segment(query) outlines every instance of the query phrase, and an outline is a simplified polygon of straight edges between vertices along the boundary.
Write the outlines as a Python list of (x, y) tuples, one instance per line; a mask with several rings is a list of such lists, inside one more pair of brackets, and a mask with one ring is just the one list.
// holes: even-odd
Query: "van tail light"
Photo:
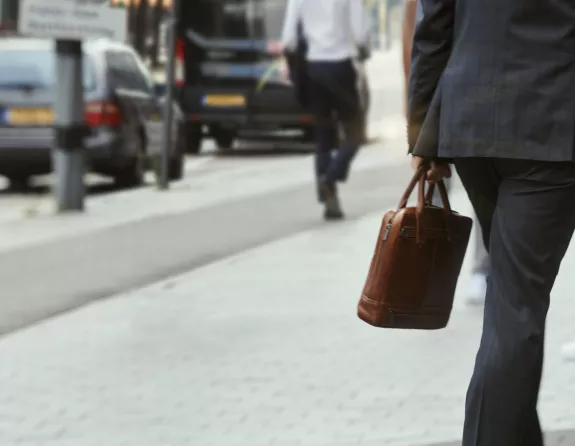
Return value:
[(283, 46), (281, 42), (282, 41), (272, 40), (267, 42), (267, 52), (271, 55), (275, 56), (279, 56), (282, 54), (283, 50)]
[(175, 72), (174, 70), (175, 78), (175, 82), (178, 87), (183, 87), (184, 83), (185, 56), (184, 45), (184, 41), (181, 39), (177, 39), (175, 46)]
[(119, 127), (123, 122), (123, 118), (120, 109), (115, 104), (104, 101), (96, 101), (94, 102), (90, 102), (85, 105), (85, 121), (88, 126), (93, 127), (99, 127), (103, 126), (110, 127)]

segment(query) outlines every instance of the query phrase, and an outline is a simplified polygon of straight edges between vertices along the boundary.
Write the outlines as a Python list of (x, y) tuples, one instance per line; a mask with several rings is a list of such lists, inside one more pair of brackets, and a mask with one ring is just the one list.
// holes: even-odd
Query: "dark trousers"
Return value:
[(468, 390), (463, 438), (463, 446), (543, 446), (543, 439), (537, 411), (537, 405), (543, 365), (545, 325), (551, 291), (563, 257), (569, 245), (575, 226), (575, 164), (496, 159), (461, 158), (455, 161), (457, 171), (468, 194), (480, 223), (490, 259), (491, 267), (485, 304), (483, 332), (472, 379)]
[[(343, 182), (347, 179), (352, 161), (361, 143), (361, 112), (360, 99), (357, 87), (357, 75), (351, 59), (334, 62), (309, 62), (308, 66), (311, 108), (316, 120), (316, 146), (315, 167), (316, 175), (329, 183)], [(342, 130), (342, 138), (338, 138), (340, 129)]]

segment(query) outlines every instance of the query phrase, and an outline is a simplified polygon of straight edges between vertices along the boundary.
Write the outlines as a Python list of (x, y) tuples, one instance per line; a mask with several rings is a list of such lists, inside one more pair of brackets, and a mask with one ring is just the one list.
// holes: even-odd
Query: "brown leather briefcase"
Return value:
[[(444, 328), (449, 320), (454, 299), (455, 290), (471, 232), (472, 220), (451, 210), (446, 190), (442, 181), (437, 183), (444, 207), (437, 207), (430, 204), (433, 191), (432, 185), (425, 196), (426, 172), (423, 168), (417, 171), (402, 198), (397, 210), (390, 211), (384, 216), (368, 275), (358, 307), (358, 317), (372, 326), (389, 328), (430, 330)], [(406, 207), (408, 199), (416, 185), (419, 185), (417, 207)]]

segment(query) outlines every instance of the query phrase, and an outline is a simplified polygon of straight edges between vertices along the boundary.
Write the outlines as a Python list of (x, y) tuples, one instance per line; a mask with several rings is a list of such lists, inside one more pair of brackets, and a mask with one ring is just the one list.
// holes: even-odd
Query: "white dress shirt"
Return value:
[(358, 57), (358, 46), (367, 46), (369, 42), (369, 22), (363, 0), (289, 0), (286, 12), (282, 37), (282, 45), (289, 50), (295, 50), (297, 43), (297, 28), (300, 21), (303, 27), (303, 34), (307, 42), (308, 48), (307, 60), (312, 61), (338, 61)]

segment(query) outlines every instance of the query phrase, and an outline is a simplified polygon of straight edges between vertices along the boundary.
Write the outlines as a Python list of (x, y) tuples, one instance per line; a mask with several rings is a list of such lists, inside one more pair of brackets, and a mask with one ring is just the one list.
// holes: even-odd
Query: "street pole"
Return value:
[(385, 49), (390, 51), (392, 44), (391, 18), (392, 0), (385, 0), (385, 7), (383, 8), (384, 14), (385, 39)]
[(84, 121), (84, 111), (82, 62), (83, 62), (81, 41), (75, 40), (56, 40), (56, 72), (58, 81), (56, 85), (55, 105), (56, 119), (54, 130), (53, 166), (56, 179), (54, 191), (58, 212), (83, 211), (85, 194), (84, 176), (85, 166), (84, 139), (86, 135), (86, 129)]
[(167, 28), (167, 34), (168, 40), (167, 51), (166, 76), (166, 95), (164, 104), (162, 145), (160, 173), (158, 180), (158, 188), (166, 191), (169, 187), (169, 164), (172, 145), (173, 110), (175, 72), (175, 52), (176, 30), (178, 22), (177, 15), (179, 11), (179, 4), (178, 0), (173, 0), (171, 15)]

